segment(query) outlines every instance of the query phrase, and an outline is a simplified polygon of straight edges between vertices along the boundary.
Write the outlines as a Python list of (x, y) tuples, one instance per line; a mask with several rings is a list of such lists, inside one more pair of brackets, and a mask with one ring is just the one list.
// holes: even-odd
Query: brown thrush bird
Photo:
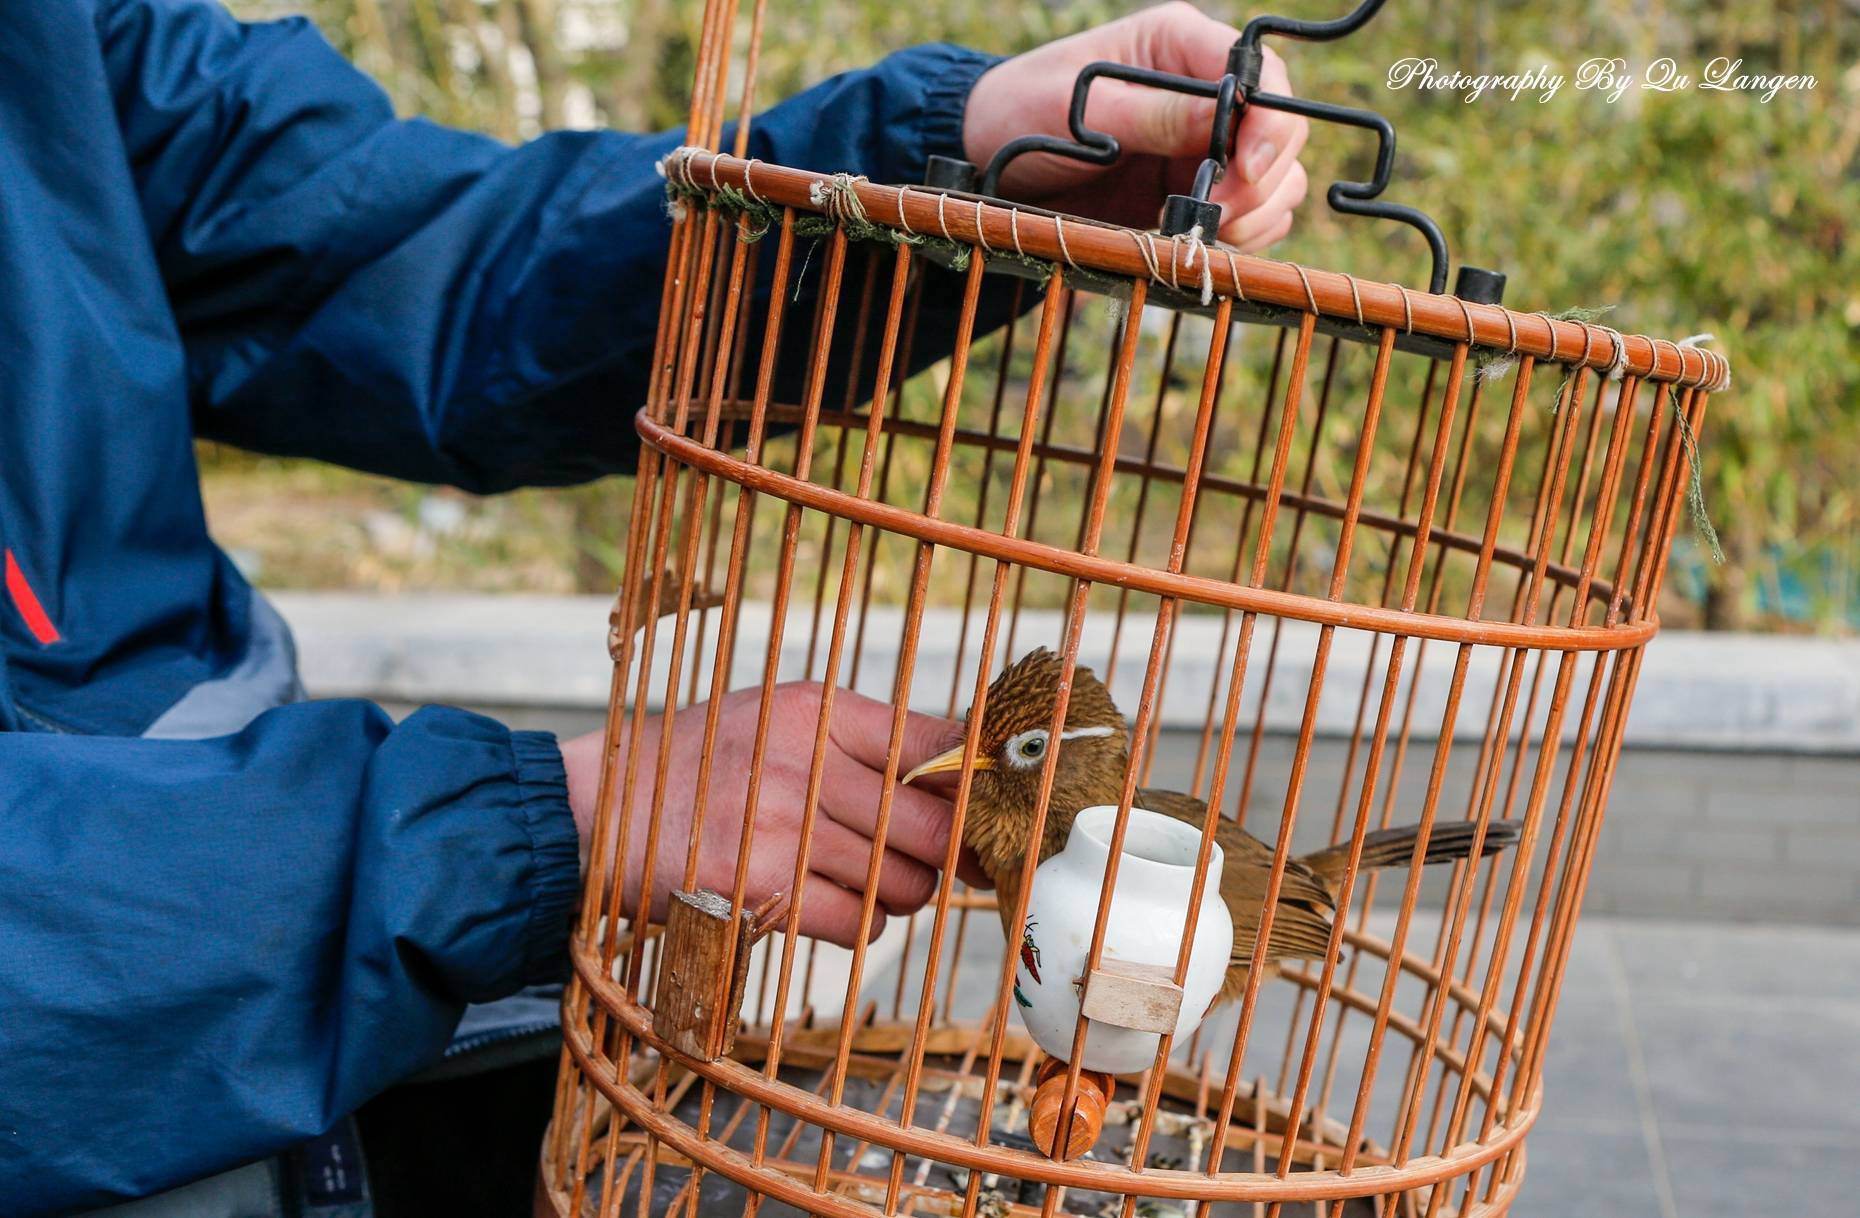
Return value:
[[(996, 887), (1004, 928), (1013, 914), (1029, 836), (1062, 673), (1061, 658), (1040, 647), (1010, 666), (988, 688), (963, 836)], [(1127, 726), (1105, 686), (1087, 668), (1075, 667), (1039, 856), (1041, 862), (1064, 847), (1077, 813), (1090, 806), (1119, 803), (1129, 756)], [(1344, 842), (1288, 861), (1276, 902), (1266, 959), (1272, 966), (1285, 959), (1322, 959), (1327, 951), (1350, 844)], [(1253, 952), (1274, 850), (1231, 819), (1220, 817), (1214, 830), (1225, 859), (1219, 888), (1233, 919), (1234, 940), (1229, 969), (1215, 1005), (1240, 997)], [(1362, 846), (1359, 871), (1406, 865), (1413, 856), (1419, 825), (1367, 832)], [(1466, 820), (1434, 824), (1421, 861), (1431, 864), (1466, 858), (1473, 848), (1475, 824)], [(1136, 792), (1136, 805), (1200, 826), (1205, 821), (1206, 802), (1185, 793), (1143, 787)], [(963, 749), (960, 745), (916, 767), (903, 781), (961, 768)], [(1517, 841), (1517, 825), (1502, 821), (1489, 824), (1481, 846), (1482, 856), (1494, 853)], [(1009, 943), (1020, 938), (1009, 928)]]

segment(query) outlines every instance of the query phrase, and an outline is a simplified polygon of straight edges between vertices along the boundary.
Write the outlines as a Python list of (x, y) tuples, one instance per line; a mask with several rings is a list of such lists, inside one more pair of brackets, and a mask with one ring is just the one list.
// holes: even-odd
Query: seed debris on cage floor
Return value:
[[(675, 1215), (695, 1200), (697, 1214), (728, 1212), (742, 1205), (745, 1191), (715, 1172), (705, 1172), (694, 1194), (688, 1165), (660, 1150), (651, 1212)], [(923, 1160), (912, 1165), (916, 1188), (904, 1212), (924, 1215), (959, 1214), (969, 1175), (965, 1169)], [(1181, 1135), (1208, 1128), (1211, 1122), (1187, 1112), (1168, 1112), (1159, 1120), (1148, 1167), (1178, 1170), (1195, 1159), (1192, 1143)], [(830, 1175), (838, 1195), (881, 1202), (884, 1193), (856, 1168), (889, 1168), (890, 1152), (878, 1147), (852, 1146)], [(1040, 1212), (1041, 1186), (984, 1174), (980, 1182), (984, 1207), (992, 1197), (994, 1209), (978, 1208), (978, 1212), (1014, 1215)], [(980, 1079), (959, 1073), (960, 1058), (950, 1057), (926, 1063), (927, 1071), (953, 1079), (947, 1091), (963, 1099), (948, 1128), (961, 1135), (973, 1132)], [(778, 1122), (770, 1128), (770, 1141), (780, 1152), (771, 1161), (804, 1165), (818, 1148), (818, 1133), (803, 1122)], [(895, 1116), (898, 1095), (896, 1074), (885, 1081), (863, 1076), (849, 1084), (846, 1102), (867, 1111)], [(1114, 1215), (1121, 1212), (1123, 1197), (1118, 1194), (1069, 1189), (1059, 1212), (1074, 1215)], [(703, 1090), (687, 1074), (667, 1095), (671, 1114), (695, 1120)], [(727, 1144), (747, 1150), (753, 1113), (745, 1120), (735, 1116), (723, 1123)], [(1138, 1203), (1136, 1213), (1169, 1216), (1186, 1213), (1179, 1203), (1146, 1198)], [(635, 1130), (618, 1134), (614, 1145), (627, 1155), (643, 1152), (647, 1140)], [(625, 1177), (619, 1213), (634, 1212), (640, 1172)], [(591, 1181), (585, 1213), (614, 1213), (603, 1201), (598, 1177)], [(795, 1070), (791, 1082), (814, 1091), (825, 1081), (819, 1070)], [(1250, 1204), (1217, 1205), (1211, 1213), (1222, 1216), (1252, 1213)], [(804, 1213), (770, 1200), (759, 1212), (780, 1215)], [(1024, 1122), (1019, 1130), (1004, 1130), (1009, 1136), (1024, 1135)], [(1357, 1207), (1346, 1211), (1348, 1218), (1360, 1218)], [(1362, 1217), (1372, 1213), (1366, 1204), (1359, 1209)], [(1133, 1108), (1127, 1100), (1117, 1107)]]

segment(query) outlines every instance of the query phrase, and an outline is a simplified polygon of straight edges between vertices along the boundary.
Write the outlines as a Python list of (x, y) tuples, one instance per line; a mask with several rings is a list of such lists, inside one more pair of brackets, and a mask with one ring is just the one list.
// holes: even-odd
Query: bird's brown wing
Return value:
[(1206, 816), (1206, 802), (1196, 797), (1184, 793), (1154, 788), (1140, 788), (1136, 794), (1136, 801), (1138, 805), (1190, 823), (1200, 824)]

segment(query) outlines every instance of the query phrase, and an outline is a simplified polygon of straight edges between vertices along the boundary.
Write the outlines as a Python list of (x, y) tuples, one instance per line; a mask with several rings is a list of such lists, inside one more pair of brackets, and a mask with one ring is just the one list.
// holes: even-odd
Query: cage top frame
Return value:
[(688, 146), (676, 150), (663, 165), (669, 183), (682, 194), (728, 207), (733, 198), (836, 220), (846, 193), (855, 197), (864, 223), (909, 239), (932, 237), (994, 255), (1044, 262), (1086, 275), (1148, 279), (1156, 289), (1150, 301), (1192, 308), (1223, 296), (1239, 304), (1289, 310), (1356, 327), (1394, 327), (1405, 338), (1468, 348), (1493, 358), (1521, 356), (1715, 394), (1730, 387), (1730, 363), (1720, 352), (1540, 312), (1526, 312), (1235, 251), (1227, 247), (932, 188), (883, 185), (847, 174), (825, 175)]
[[(1373, 344), (1384, 333), (1397, 345), (1458, 366), (1509, 359), (1542, 360), (1606, 377), (1646, 383), (1682, 396), (1677, 409), (1690, 414), (1692, 394), (1706, 397), (1729, 383), (1729, 363), (1717, 352), (1576, 320), (1514, 310), (1247, 255), (1223, 247), (930, 188), (876, 185), (861, 177), (803, 171), (689, 146), (675, 150), (661, 165), (672, 194), (708, 210), (680, 222), (690, 240), (735, 222), (739, 239), (810, 217), (845, 241), (857, 236), (991, 256), (1022, 274), (1039, 265), (1065, 273), (1069, 285), (1113, 293), (1143, 284), (1145, 303), (1212, 313), (1216, 302), (1235, 319), (1311, 325)], [(790, 502), (894, 533), (1051, 572), (1209, 606), (1460, 644), (1602, 652), (1638, 647), (1658, 633), (1659, 616), (1646, 604), (1595, 625), (1512, 622), (1413, 612), (1146, 568), (895, 507), (741, 460), (688, 433), (669, 413), (670, 399), (658, 393), (634, 421), (644, 444), (683, 464)], [(1621, 589), (1553, 563), (1552, 582), (1585, 586), (1595, 600), (1614, 601)], [(1527, 565), (1528, 558), (1505, 550), (1499, 557)], [(1478, 549), (1477, 538), (1461, 538), (1465, 548)]]

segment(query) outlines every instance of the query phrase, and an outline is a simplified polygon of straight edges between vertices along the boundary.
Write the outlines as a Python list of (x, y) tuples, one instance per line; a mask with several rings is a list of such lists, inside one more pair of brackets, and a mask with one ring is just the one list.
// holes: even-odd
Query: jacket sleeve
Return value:
[(428, 707), (397, 725), (367, 703), (325, 701), (274, 709), (236, 736), (190, 742), (0, 732), (0, 1014), (0, 1196), (9, 1215), (66, 1212), (169, 1187), (303, 1141), (440, 1054), (464, 1006), (564, 975), (563, 945), (578, 886), (578, 847), (558, 748), (546, 733), (513, 732), (466, 712)]
[[(526, 484), (561, 484), (631, 469), (637, 450), (630, 415), (643, 401), (670, 232), (656, 163), (681, 136), (560, 131), (515, 147), (420, 120), (395, 121), (385, 95), (300, 20), (245, 25), (200, 0), (107, 0), (103, 46), (150, 236), (186, 344), (197, 431), (256, 451), (313, 456), (375, 472), (490, 491)], [(803, 168), (858, 171), (881, 181), (918, 181), (930, 152), (957, 153), (967, 92), (994, 58), (935, 44), (898, 53), (869, 69), (840, 75), (771, 110), (752, 125), (752, 156)]]

